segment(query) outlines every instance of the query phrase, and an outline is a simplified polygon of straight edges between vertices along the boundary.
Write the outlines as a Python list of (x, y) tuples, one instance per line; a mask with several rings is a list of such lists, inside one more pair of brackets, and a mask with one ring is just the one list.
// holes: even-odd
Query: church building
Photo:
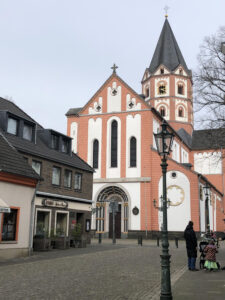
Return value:
[[(160, 209), (162, 193), (162, 180), (161, 159), (157, 151), (153, 134), (161, 130), (161, 126), (163, 119), (167, 122), (169, 130), (174, 133), (173, 149), (167, 161), (168, 165), (167, 180), (167, 195), (170, 205), (168, 209), (168, 227), (169, 235), (181, 236), (189, 220), (193, 220), (195, 231), (200, 234), (209, 229), (218, 232), (223, 232), (225, 228), (224, 201), (224, 160), (222, 154), (225, 143), (218, 145), (218, 140), (214, 137), (219, 135), (219, 130), (194, 130), (193, 102), (192, 93), (192, 72), (187, 66), (169, 23), (166, 17), (156, 48), (149, 67), (145, 71), (141, 82), (142, 86), (142, 94), (136, 93), (117, 73), (115, 63), (111, 75), (87, 103), (81, 108), (72, 108), (66, 113), (67, 119), (67, 134), (72, 137), (73, 151), (94, 168), (92, 230), (106, 237), (112, 237), (112, 214), (109, 203), (112, 200), (117, 202), (116, 225), (116, 238), (136, 237), (139, 233), (147, 237), (154, 237), (162, 228), (162, 213)], [(210, 190), (206, 195), (204, 189), (207, 185)]]

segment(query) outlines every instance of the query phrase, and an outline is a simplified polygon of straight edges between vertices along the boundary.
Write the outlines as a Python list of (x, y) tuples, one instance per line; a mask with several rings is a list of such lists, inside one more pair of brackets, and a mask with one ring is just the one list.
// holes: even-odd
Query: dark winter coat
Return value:
[(197, 240), (196, 236), (195, 231), (194, 231), (192, 226), (188, 225), (185, 230), (184, 233), (184, 237), (186, 241), (186, 243), (187, 253), (188, 257), (197, 257)]

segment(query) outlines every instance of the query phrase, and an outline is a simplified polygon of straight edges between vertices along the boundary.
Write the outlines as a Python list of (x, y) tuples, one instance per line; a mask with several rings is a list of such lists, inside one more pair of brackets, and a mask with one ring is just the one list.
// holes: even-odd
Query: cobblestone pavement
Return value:
[[(115, 245), (111, 245), (111, 241), (103, 240), (103, 244), (98, 245), (96, 240), (85, 249), (73, 249), (40, 253), (36, 253), (33, 257), (4, 262), (0, 263), (0, 300), (27, 299), (74, 299), (78, 300), (89, 299), (99, 300), (112, 299), (157, 299), (160, 283), (160, 256), (161, 249), (157, 247), (155, 241), (143, 241), (143, 246), (137, 245), (137, 241), (121, 240)], [(177, 249), (173, 241), (170, 244), (172, 284), (184, 274), (186, 270), (186, 250), (182, 241)]]

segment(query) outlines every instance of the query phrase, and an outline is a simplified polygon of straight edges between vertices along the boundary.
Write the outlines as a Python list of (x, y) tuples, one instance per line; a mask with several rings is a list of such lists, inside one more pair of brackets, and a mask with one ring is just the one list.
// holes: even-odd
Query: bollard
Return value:
[(142, 236), (138, 236), (138, 245), (141, 245), (142, 247)]
[(159, 247), (159, 237), (157, 237), (157, 247)]
[(175, 237), (175, 243), (177, 249), (178, 247), (178, 237)]
[(102, 240), (102, 235), (103, 234), (99, 233), (98, 238), (98, 243), (101, 244)]

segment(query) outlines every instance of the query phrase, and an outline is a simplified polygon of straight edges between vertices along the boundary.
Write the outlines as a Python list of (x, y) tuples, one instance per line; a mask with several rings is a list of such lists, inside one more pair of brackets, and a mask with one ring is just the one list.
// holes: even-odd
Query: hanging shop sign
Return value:
[(68, 206), (68, 202), (63, 200), (57, 200), (47, 199), (43, 199), (42, 202), (43, 205), (46, 206), (52, 207), (63, 208), (67, 208)]
[(139, 213), (139, 209), (135, 206), (132, 211), (134, 215), (138, 215)]

